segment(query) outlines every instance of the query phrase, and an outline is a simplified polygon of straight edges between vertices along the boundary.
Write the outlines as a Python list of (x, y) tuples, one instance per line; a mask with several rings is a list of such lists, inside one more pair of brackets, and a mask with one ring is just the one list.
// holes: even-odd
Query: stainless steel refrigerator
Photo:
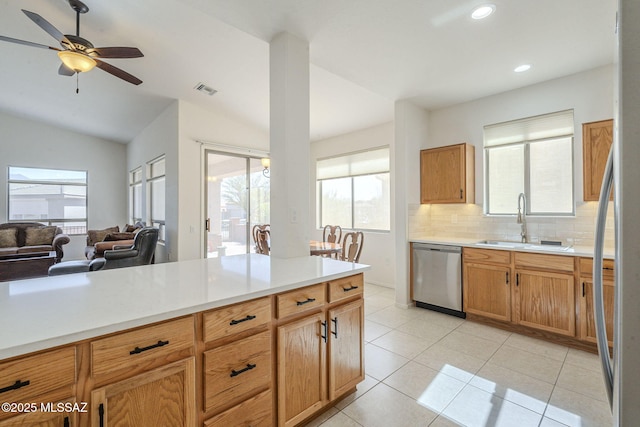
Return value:
[[(617, 31), (617, 54), (615, 59), (614, 130), (614, 140), (601, 195), (596, 234), (596, 244), (594, 260), (594, 299), (599, 351), (613, 414), (614, 424), (618, 426), (635, 426), (640, 424), (640, 0), (618, 0)], [(614, 198), (613, 207), (614, 211), (616, 240), (615, 247), (615, 300), (613, 358), (609, 358), (602, 304), (602, 254), (604, 219), (608, 202), (608, 189), (613, 182)]]

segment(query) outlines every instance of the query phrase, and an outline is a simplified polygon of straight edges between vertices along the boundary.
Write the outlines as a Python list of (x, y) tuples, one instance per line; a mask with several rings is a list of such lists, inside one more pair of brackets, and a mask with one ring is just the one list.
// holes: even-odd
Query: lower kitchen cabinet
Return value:
[(75, 414), (62, 412), (58, 413), (54, 412), (34, 412), (32, 413), (27, 413), (13, 417), (7, 420), (0, 422), (0, 427), (73, 427), (77, 425), (75, 421)]
[(92, 409), (92, 426), (97, 427), (105, 426), (114, 427), (149, 426), (190, 427), (196, 425), (195, 390), (195, 358), (191, 358), (171, 363), (127, 379), (116, 382), (92, 391), (91, 395)]
[(474, 264), (476, 263), (465, 263), (464, 268), (464, 287), (463, 291), (464, 309), (465, 312), (505, 321), (511, 321), (511, 287), (510, 282), (511, 270), (509, 266)]
[(244, 427), (248, 426), (255, 427), (270, 427), (273, 425), (272, 416), (272, 393), (270, 389), (256, 395), (204, 422), (204, 427)]
[(574, 278), (573, 274), (539, 271), (517, 270), (515, 272), (515, 309), (514, 320), (517, 324), (569, 336), (575, 336), (575, 315)]
[(354, 302), (329, 310), (329, 321), (328, 328), (330, 332), (328, 337), (329, 353), (328, 363), (329, 371), (329, 399), (333, 400), (352, 389), (360, 382), (364, 380), (364, 366), (363, 359), (364, 351), (363, 347), (364, 343), (363, 329), (364, 321), (364, 301), (360, 299)]
[[(580, 285), (581, 292), (580, 305), (580, 323), (579, 338), (583, 340), (595, 343), (597, 340), (594, 315), (593, 296), (593, 281), (590, 279), (582, 279)], [(613, 336), (614, 332), (613, 327), (614, 303), (615, 293), (613, 280), (604, 279), (603, 282), (603, 292), (606, 330), (609, 346), (613, 347)]]

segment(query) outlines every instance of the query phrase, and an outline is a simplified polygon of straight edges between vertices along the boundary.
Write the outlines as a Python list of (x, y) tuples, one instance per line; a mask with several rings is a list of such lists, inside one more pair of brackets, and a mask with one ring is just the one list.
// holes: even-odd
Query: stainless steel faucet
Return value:
[[(527, 243), (527, 236), (526, 219), (527, 205), (527, 201), (526, 197), (524, 193), (520, 193), (518, 197), (517, 224), (521, 224), (521, 242)], [(522, 207), (520, 206), (522, 201)]]

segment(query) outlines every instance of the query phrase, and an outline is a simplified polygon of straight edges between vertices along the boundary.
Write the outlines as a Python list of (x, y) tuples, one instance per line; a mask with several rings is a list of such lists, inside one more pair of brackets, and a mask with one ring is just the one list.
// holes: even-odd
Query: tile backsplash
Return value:
[[(483, 214), (481, 205), (473, 204), (444, 204), (422, 205), (409, 205), (408, 218), (409, 236), (425, 236), (499, 240), (520, 241), (521, 225), (516, 222), (515, 216), (487, 216)], [(577, 204), (575, 217), (542, 217), (528, 216), (526, 219), (529, 242), (539, 242), (543, 240), (561, 241), (563, 245), (586, 246), (593, 246), (597, 208), (597, 202), (585, 202)], [(605, 238), (605, 247), (614, 248), (614, 235), (613, 206), (610, 201), (606, 225)]]

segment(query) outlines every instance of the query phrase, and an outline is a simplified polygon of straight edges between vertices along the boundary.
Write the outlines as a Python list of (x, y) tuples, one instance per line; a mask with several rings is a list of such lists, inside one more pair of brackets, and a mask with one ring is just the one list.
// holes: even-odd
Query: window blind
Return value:
[(389, 172), (389, 148), (385, 147), (377, 149), (361, 152), (354, 153), (342, 156), (323, 159), (318, 160), (316, 164), (317, 180), (355, 176), (372, 174), (385, 172)]
[(484, 146), (487, 147), (545, 139), (568, 136), (572, 136), (574, 132), (573, 115), (573, 110), (566, 110), (558, 112), (489, 125), (484, 127)]

